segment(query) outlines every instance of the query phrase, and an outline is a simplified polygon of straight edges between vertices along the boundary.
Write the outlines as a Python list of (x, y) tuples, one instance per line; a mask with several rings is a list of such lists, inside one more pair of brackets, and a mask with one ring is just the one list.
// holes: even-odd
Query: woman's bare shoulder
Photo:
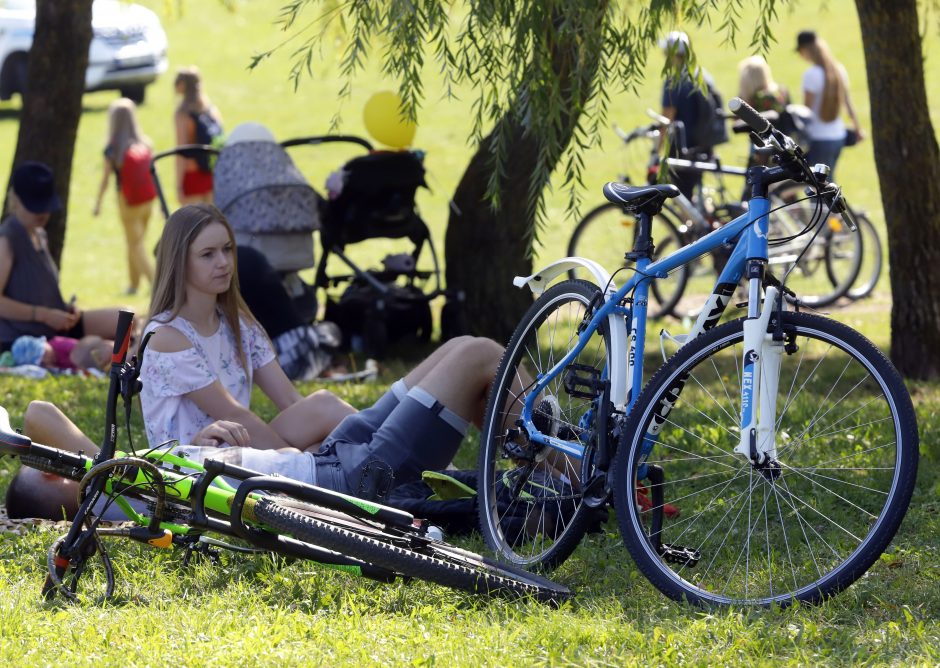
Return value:
[(180, 352), (192, 348), (193, 344), (184, 334), (172, 326), (164, 325), (160, 325), (155, 328), (148, 344), (148, 349), (158, 352), (167, 353)]

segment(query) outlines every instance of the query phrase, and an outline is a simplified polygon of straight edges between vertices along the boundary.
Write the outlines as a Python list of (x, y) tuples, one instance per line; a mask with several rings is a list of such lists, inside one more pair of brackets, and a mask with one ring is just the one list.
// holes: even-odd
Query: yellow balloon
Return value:
[(401, 98), (396, 93), (389, 91), (382, 91), (373, 94), (365, 104), (363, 115), (364, 123), (369, 134), (378, 142), (392, 148), (405, 148), (411, 145), (416, 131), (416, 124), (405, 115)]

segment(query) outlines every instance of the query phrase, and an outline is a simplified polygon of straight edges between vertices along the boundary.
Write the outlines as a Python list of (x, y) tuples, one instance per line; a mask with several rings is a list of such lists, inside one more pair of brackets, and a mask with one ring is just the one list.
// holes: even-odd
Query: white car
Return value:
[[(85, 82), (87, 91), (114, 89), (137, 103), (143, 102), (146, 86), (167, 70), (167, 37), (156, 14), (145, 7), (115, 0), (94, 0), (92, 21), (93, 35), (89, 51), (89, 61)], [(35, 20), (35, 0), (0, 0), (0, 100), (9, 100), (14, 93), (21, 93), (25, 90), (28, 53), (32, 44)]]

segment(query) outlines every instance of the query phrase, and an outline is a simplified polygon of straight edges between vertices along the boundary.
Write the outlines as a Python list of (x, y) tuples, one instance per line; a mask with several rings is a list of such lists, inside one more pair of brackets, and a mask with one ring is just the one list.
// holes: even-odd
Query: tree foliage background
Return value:
[[(455, 205), (449, 220), (445, 250), (448, 286), (464, 291), (473, 331), (505, 341), (530, 298), (510, 288), (512, 276), (531, 273), (531, 255), (544, 219), (546, 194), (553, 173), (559, 169), (573, 210), (577, 205), (584, 172), (583, 152), (598, 143), (606, 125), (611, 94), (631, 88), (642, 78), (650, 48), (675, 25), (709, 23), (732, 43), (740, 34), (737, 18), (745, 0), (657, 0), (647, 3), (613, 2), (606, 0), (543, 0), (539, 2), (488, 0), (466, 3), (437, 0), (293, 0), (283, 5), (279, 24), (291, 37), (281, 46), (294, 49), (291, 76), (297, 86), (311, 71), (319, 46), (339, 34), (345, 45), (342, 66), (346, 96), (368, 58), (379, 57), (385, 74), (396, 82), (407, 113), (413, 117), (427, 100), (421, 73), (427, 62), (439, 67), (449, 95), (460, 85), (474, 94), (471, 139), (478, 148), (452, 199)], [(753, 47), (769, 45), (776, 0), (755, 0), (761, 17), (748, 39)], [(693, 47), (688, 67), (697, 68)], [(256, 55), (255, 65), (269, 55), (271, 51)]]

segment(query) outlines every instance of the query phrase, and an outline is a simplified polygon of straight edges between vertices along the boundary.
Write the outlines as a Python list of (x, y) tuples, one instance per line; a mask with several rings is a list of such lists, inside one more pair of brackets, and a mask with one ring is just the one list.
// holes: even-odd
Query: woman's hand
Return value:
[(81, 316), (79, 312), (71, 312), (45, 307), (38, 307), (36, 310), (36, 320), (48, 326), (57, 331), (69, 330), (77, 324)]
[(193, 438), (193, 445), (204, 447), (217, 447), (224, 443), (239, 447), (250, 447), (250, 437), (247, 429), (239, 423), (223, 420), (217, 420), (200, 430)]

